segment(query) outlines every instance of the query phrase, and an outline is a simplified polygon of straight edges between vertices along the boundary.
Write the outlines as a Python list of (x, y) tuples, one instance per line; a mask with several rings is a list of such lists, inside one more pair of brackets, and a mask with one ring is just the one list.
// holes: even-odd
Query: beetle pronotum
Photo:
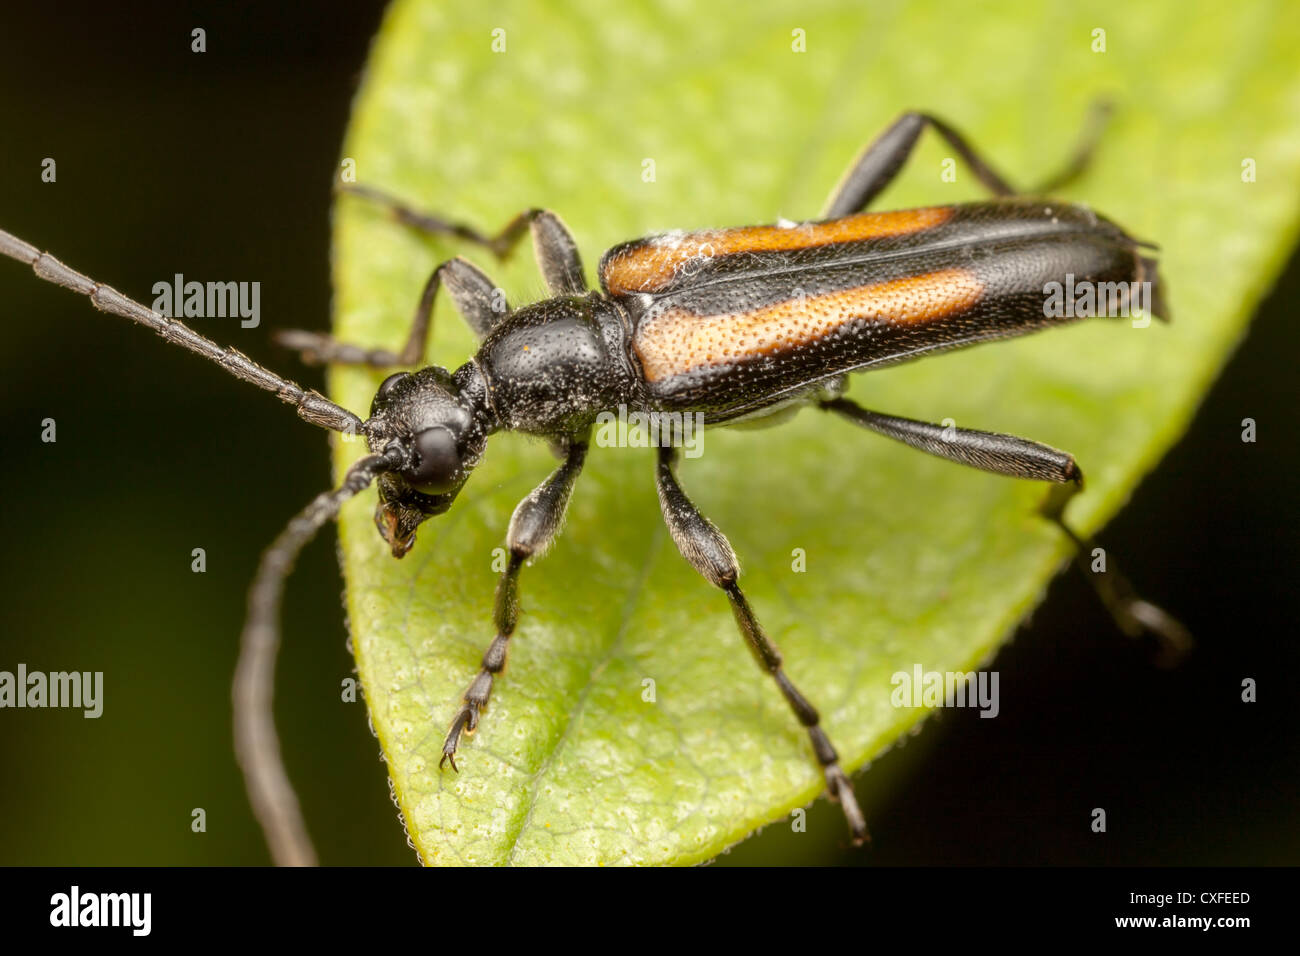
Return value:
[[(38, 276), (88, 296), (97, 308), (131, 319), (286, 401), (312, 425), (365, 437), (371, 452), (351, 466), (339, 487), (316, 497), (265, 551), (252, 587), (235, 684), (237, 749), (253, 805), (278, 863), (309, 863), (316, 859), (280, 758), (270, 707), (283, 581), (300, 549), (352, 496), (377, 483), (376, 525), (396, 558), (411, 550), (419, 524), (448, 510), (495, 431), (512, 430), (549, 439), (561, 452), (563, 463), (516, 507), (507, 532), (508, 562), (497, 587), (493, 637), (445, 738), (442, 762), (454, 769), (463, 734), (474, 731), (502, 672), (519, 613), (518, 582), (524, 564), (550, 546), (563, 521), (598, 415), (620, 406), (643, 413), (699, 413), (710, 426), (762, 419), (801, 405), (817, 407), (930, 454), (997, 474), (1054, 483), (1044, 513), (1084, 552), (1090, 545), (1062, 521), (1063, 506), (1083, 482), (1073, 456), (1027, 439), (900, 418), (865, 409), (844, 396), (847, 374), (939, 351), (1034, 331), (1083, 317), (1043, 307), (1052, 283), (1090, 283), (1119, 289), (1118, 308), (1141, 306), (1167, 319), (1156, 263), (1119, 227), (1083, 206), (1022, 198), (950, 126), (929, 114), (905, 113), (854, 161), (817, 221), (667, 234), (622, 244), (604, 254), (599, 267), (601, 291), (588, 291), (576, 242), (558, 217), (545, 209), (527, 209), (495, 235), (420, 212), (369, 187), (348, 190), (385, 206), (401, 223), (481, 245), (502, 258), (529, 232), (551, 298), (513, 311), (500, 305), (491, 279), (461, 257), (438, 265), (423, 288), (406, 343), (399, 352), (356, 346), (312, 332), (283, 332), (277, 337), (309, 361), (388, 367), (417, 366), (424, 353), (437, 293), (444, 288), (482, 343), (474, 356), (454, 372), (435, 366), (392, 373), (380, 386), (366, 420), (66, 266), (9, 233), (0, 232), (0, 253), (31, 265)], [(785, 673), (782, 656), (740, 587), (738, 562), (725, 536), (692, 503), (675, 477), (676, 450), (669, 438), (659, 446), (656, 479), (662, 514), (682, 557), (726, 596), (741, 634), (804, 728), (832, 799), (841, 804), (854, 842), (866, 840), (866, 821), (816, 709)], [(863, 211), (897, 174), (927, 125), (941, 135), (996, 197), (990, 201), (881, 213)], [(1114, 568), (1091, 579), (1121, 628), (1132, 635), (1149, 630), (1170, 650), (1183, 649), (1190, 639), (1178, 621), (1138, 596)], [(1063, 174), (1034, 192), (1046, 193), (1083, 170), (1093, 137), (1087, 137)], [(1147, 290), (1139, 302), (1127, 290)]]

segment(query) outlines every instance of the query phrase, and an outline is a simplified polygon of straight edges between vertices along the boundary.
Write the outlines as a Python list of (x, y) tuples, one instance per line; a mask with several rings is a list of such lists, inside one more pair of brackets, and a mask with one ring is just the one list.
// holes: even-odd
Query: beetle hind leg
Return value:
[(1010, 435), (933, 424), (872, 412), (843, 397), (821, 402), (821, 407), (863, 427), (938, 457), (989, 472), (1016, 478), (1050, 481), (1055, 484), (1040, 513), (1059, 528), (1076, 546), (1076, 561), (1120, 630), (1131, 638), (1150, 633), (1161, 646), (1156, 661), (1165, 666), (1176, 662), (1192, 647), (1192, 638), (1185, 626), (1163, 609), (1141, 598), (1109, 558), (1097, 569), (1093, 565), (1099, 550), (1093, 541), (1074, 532), (1065, 522), (1062, 514), (1068, 501), (1082, 489), (1083, 475), (1072, 455), (1040, 443)]
[(1164, 609), (1142, 598), (1125, 575), (1116, 567), (1113, 558), (1092, 539), (1078, 534), (1064, 521), (1063, 512), (1066, 505), (1082, 488), (1082, 474), (1078, 483), (1053, 487), (1040, 510), (1041, 514), (1060, 529), (1075, 545), (1075, 563), (1093, 587), (1099, 599), (1122, 633), (1131, 638), (1140, 638), (1144, 633), (1153, 636), (1158, 645), (1155, 663), (1165, 667), (1176, 665), (1192, 648), (1194, 641), (1186, 626)]
[[(906, 112), (858, 156), (835, 188), (823, 212), (823, 218), (839, 218), (863, 211), (894, 180), (914, 149), (921, 134), (927, 126), (935, 130), (963, 160), (980, 183), (996, 196), (1011, 196), (1019, 193), (972, 147), (961, 133), (941, 119), (929, 113)], [(1099, 101), (1093, 105), (1086, 127), (1072, 156), (1061, 171), (1024, 192), (1031, 195), (1045, 195), (1070, 183), (1085, 171), (1090, 162), (1111, 109), (1109, 102)]]

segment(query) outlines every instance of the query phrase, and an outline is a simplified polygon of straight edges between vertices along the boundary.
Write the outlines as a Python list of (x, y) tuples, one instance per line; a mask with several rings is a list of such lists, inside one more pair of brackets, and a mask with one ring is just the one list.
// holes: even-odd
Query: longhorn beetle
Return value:
[[(1083, 556), (1092, 546), (1062, 521), (1064, 505), (1082, 486), (1083, 474), (1071, 454), (1011, 435), (939, 426), (867, 410), (844, 396), (847, 374), (1072, 321), (1075, 311), (1044, 308), (1051, 283), (1086, 283), (1119, 290), (1110, 307), (1142, 307), (1168, 320), (1155, 260), (1120, 227), (1084, 206), (1019, 196), (949, 125), (929, 114), (907, 112), (856, 158), (817, 221), (663, 234), (622, 244), (606, 252), (599, 265), (600, 291), (588, 290), (576, 242), (558, 216), (544, 209), (527, 209), (495, 235), (421, 212), (372, 188), (348, 187), (416, 230), (458, 237), (504, 258), (529, 231), (550, 298), (512, 311), (500, 305), (491, 279), (462, 257), (439, 264), (424, 286), (402, 351), (364, 348), (309, 331), (282, 332), (277, 338), (311, 362), (399, 368), (417, 366), (424, 356), (436, 295), (442, 288), (481, 340), (477, 353), (454, 372), (435, 365), (391, 374), (379, 387), (366, 420), (66, 266), (2, 230), (0, 252), (30, 265), (38, 276), (88, 296), (97, 308), (134, 320), (289, 403), (310, 424), (366, 438), (370, 452), (350, 467), (338, 488), (320, 494), (294, 518), (264, 554), (252, 586), (235, 685), (237, 751), (254, 808), (278, 863), (313, 863), (314, 854), (280, 758), (270, 706), (284, 581), (301, 547), (354, 496), (374, 482), (379, 490), (374, 523), (397, 559), (411, 550), (419, 524), (448, 510), (496, 431), (513, 430), (549, 440), (561, 453), (562, 464), (516, 507), (507, 530), (508, 561), (496, 588), (493, 637), (446, 736), (441, 764), (454, 768), (463, 735), (476, 729), (504, 663), (519, 614), (518, 577), (528, 559), (545, 551), (560, 528), (599, 413), (620, 407), (644, 413), (698, 413), (719, 427), (811, 406), (936, 456), (994, 473), (1055, 483), (1042, 514), (1061, 528)], [(867, 839), (866, 821), (814, 705), (785, 674), (781, 656), (740, 587), (738, 561), (725, 536), (693, 504), (674, 475), (677, 450), (670, 439), (658, 447), (656, 482), (663, 517), (682, 556), (724, 594), (746, 643), (806, 729), (830, 797), (841, 805), (854, 843)], [(941, 136), (996, 198), (987, 201), (887, 212), (864, 211), (897, 174), (927, 125)], [(1089, 578), (1121, 629), (1133, 636), (1149, 631), (1171, 652), (1187, 647), (1191, 638), (1177, 620), (1137, 595), (1114, 568)], [(1063, 173), (1032, 192), (1042, 196), (1081, 173), (1097, 139), (1096, 121)]]

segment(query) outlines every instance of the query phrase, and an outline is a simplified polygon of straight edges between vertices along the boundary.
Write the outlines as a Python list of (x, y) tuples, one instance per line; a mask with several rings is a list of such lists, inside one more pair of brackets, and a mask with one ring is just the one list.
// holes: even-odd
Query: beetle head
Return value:
[(370, 449), (377, 453), (397, 446), (404, 466), (381, 475), (377, 481), (379, 503), (375, 515), (376, 525), (395, 557), (403, 557), (413, 546), (416, 528), (428, 518), (446, 512), (483, 453), (491, 426), (481, 374), (471, 362), (453, 374), (437, 366), (391, 375), (380, 386), (372, 404), (370, 419), (364, 425)]

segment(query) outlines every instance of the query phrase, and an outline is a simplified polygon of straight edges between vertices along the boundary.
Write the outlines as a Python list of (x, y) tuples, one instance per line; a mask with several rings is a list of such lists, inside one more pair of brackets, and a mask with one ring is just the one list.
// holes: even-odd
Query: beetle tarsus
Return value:
[(1129, 580), (1118, 568), (1112, 556), (1093, 539), (1078, 534), (1066, 523), (1063, 516), (1066, 505), (1082, 489), (1082, 474), (1077, 484), (1058, 486), (1052, 489), (1040, 510), (1042, 515), (1062, 531), (1075, 546), (1075, 564), (1091, 584), (1100, 601), (1122, 633), (1131, 638), (1139, 638), (1146, 634), (1155, 640), (1157, 647), (1153, 661), (1158, 667), (1171, 667), (1177, 665), (1193, 647), (1195, 642), (1188, 628), (1166, 610), (1140, 596)]
[(519, 613), (518, 576), (526, 561), (545, 552), (560, 530), (578, 476), (585, 461), (588, 445), (586, 437), (570, 437), (559, 443), (564, 450), (564, 462), (515, 508), (507, 533), (507, 542), (510, 558), (497, 586), (494, 621), (498, 634), (483, 654), (479, 672), (464, 694), (462, 708), (453, 722), (443, 748), (443, 761), (452, 760), (462, 733), (471, 733), (476, 729), (482, 711), (487, 708), (496, 676), (504, 672), (510, 638), (516, 629)]
[(854, 846), (862, 846), (871, 841), (864, 815), (858, 803), (850, 780), (837, 763), (825, 767), (828, 796), (834, 801), (839, 803), (846, 818)]

